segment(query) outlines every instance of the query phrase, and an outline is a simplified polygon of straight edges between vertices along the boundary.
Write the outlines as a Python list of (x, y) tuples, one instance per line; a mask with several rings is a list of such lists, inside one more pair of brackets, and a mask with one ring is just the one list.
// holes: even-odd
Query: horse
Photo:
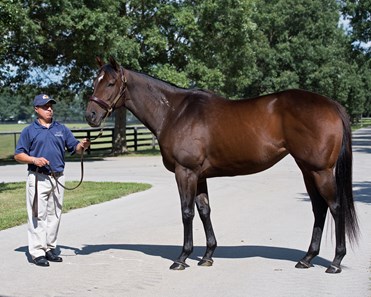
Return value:
[(319, 254), (322, 235), (328, 209), (334, 219), (336, 247), (334, 259), (325, 272), (330, 273), (338, 273), (342, 271), (341, 262), (346, 253), (346, 240), (357, 242), (359, 230), (352, 192), (352, 152), (351, 131), (349, 118), (344, 108), (334, 100), (312, 92), (298, 89), (292, 89), (248, 99), (230, 100), (207, 90), (181, 88), (167, 82), (142, 73), (123, 68), (112, 56), (106, 65), (103, 60), (97, 57), (99, 72), (93, 83), (93, 93), (87, 106), (85, 116), (90, 126), (97, 127), (117, 108), (124, 106), (134, 114), (157, 138), (164, 165), (168, 170), (174, 173), (180, 196), (184, 239), (182, 250), (179, 256), (169, 268), (173, 270), (182, 270), (188, 267), (186, 260), (193, 251), (193, 220), (196, 206), (203, 224), (206, 240), (206, 251), (198, 266), (213, 266), (213, 254), (217, 244), (211, 221), (207, 179), (214, 177), (244, 175), (253, 174), (268, 169), (289, 154), (294, 158), (303, 175), (304, 182), (312, 204), (314, 223), (309, 249), (303, 258), (296, 263), (296, 268), (310, 268), (312, 259)]

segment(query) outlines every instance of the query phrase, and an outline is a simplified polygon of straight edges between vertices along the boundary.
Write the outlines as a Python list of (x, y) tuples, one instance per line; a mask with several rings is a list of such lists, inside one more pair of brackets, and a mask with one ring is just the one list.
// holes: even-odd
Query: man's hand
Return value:
[(37, 166), (40, 167), (42, 167), (46, 165), (49, 165), (49, 161), (43, 157), (39, 157), (41, 158), (33, 158), (32, 163)]
[(79, 153), (81, 153), (90, 146), (90, 140), (87, 138), (83, 138), (85, 139), (81, 140), (77, 147), (76, 151)]

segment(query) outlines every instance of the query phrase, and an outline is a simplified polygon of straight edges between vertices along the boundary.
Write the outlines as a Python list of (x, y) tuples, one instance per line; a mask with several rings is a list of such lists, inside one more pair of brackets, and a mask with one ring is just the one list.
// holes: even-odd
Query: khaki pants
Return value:
[[(56, 248), (57, 242), (57, 237), (61, 218), (64, 192), (64, 188), (57, 184), (56, 180), (51, 176), (42, 174), (38, 174), (38, 216), (36, 219), (32, 214), (32, 208), (35, 190), (36, 173), (29, 172), (26, 185), (26, 198), (28, 218), (28, 242), (29, 252), (33, 259), (41, 256), (45, 256), (45, 252)], [(58, 182), (64, 185), (65, 181), (64, 174), (58, 178)]]

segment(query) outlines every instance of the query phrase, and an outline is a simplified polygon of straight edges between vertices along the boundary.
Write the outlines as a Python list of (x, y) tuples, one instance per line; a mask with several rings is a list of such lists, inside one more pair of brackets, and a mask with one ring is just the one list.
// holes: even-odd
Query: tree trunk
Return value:
[(116, 110), (115, 111), (115, 122), (114, 133), (113, 146), (112, 153), (115, 155), (119, 155), (127, 152), (126, 141), (126, 108), (120, 108)]

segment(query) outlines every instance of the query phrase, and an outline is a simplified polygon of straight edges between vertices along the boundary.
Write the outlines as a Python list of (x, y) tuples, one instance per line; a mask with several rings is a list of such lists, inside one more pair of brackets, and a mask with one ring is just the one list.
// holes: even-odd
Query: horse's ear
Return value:
[(110, 56), (109, 59), (109, 61), (113, 68), (117, 71), (119, 70), (120, 66), (116, 61), (114, 57), (112, 56)]
[(99, 57), (97, 55), (96, 60), (98, 64), (100, 68), (101, 67), (104, 65), (104, 61)]

